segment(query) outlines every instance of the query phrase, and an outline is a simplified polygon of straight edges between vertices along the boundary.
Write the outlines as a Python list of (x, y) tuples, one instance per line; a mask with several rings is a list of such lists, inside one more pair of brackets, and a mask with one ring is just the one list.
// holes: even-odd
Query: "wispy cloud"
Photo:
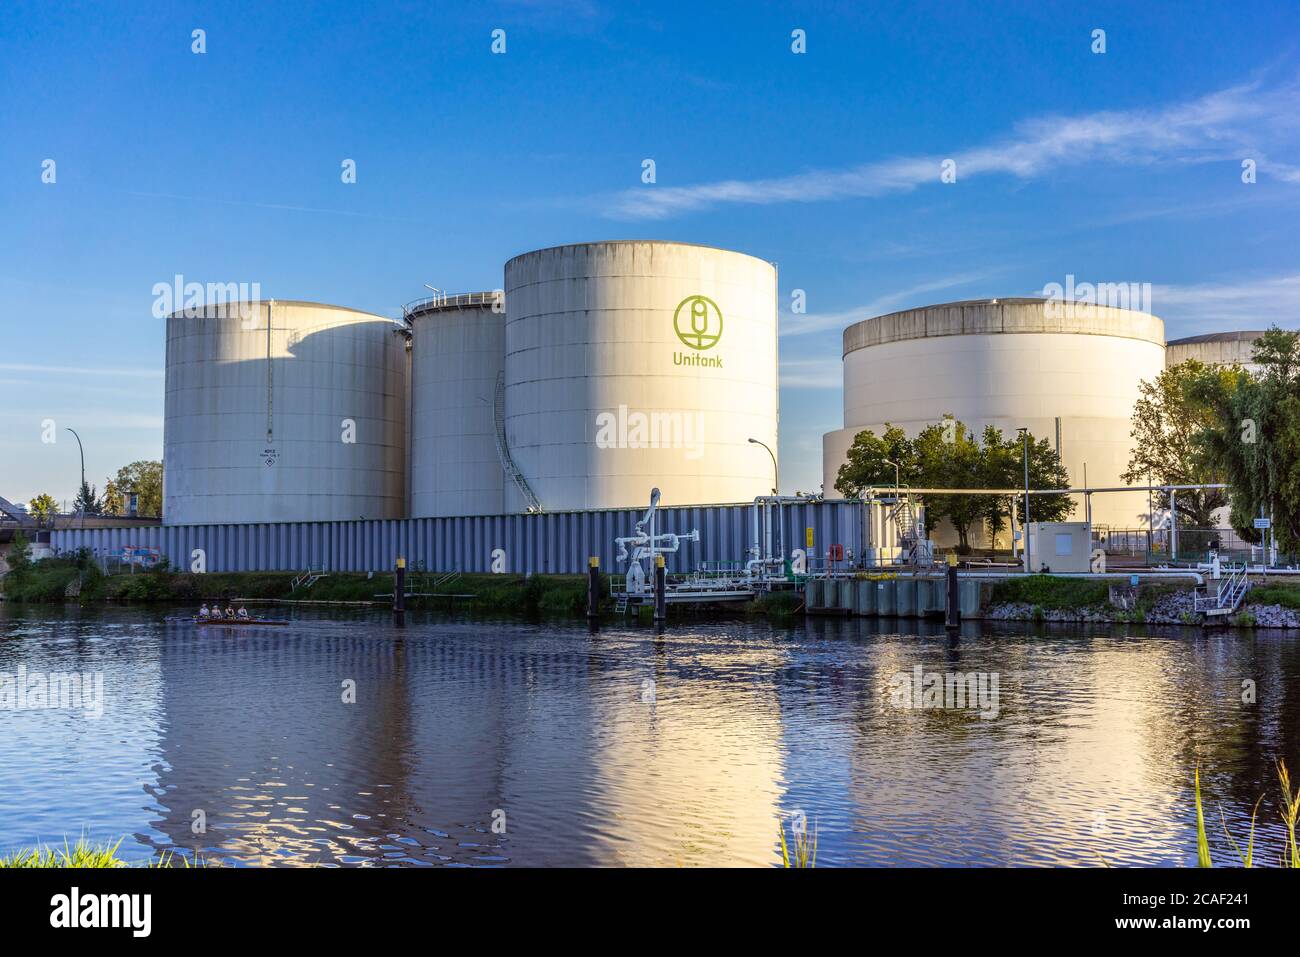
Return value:
[(96, 368), (48, 365), (7, 363), (0, 363), (0, 371), (32, 372), (50, 375), (101, 375), (125, 378), (163, 379), (164, 375), (163, 370), (122, 368), (109, 365)]
[(829, 313), (791, 314), (783, 313), (779, 322), (780, 337), (787, 338), (821, 332), (832, 329), (839, 330), (856, 321), (881, 315), (912, 305), (926, 304), (917, 301), (917, 297), (940, 290), (977, 283), (987, 278), (998, 270), (953, 275), (892, 292), (850, 309)]
[(1213, 331), (1260, 329), (1276, 324), (1285, 328), (1300, 328), (1300, 272), (1278, 276), (1250, 278), (1229, 282), (1210, 282), (1180, 285), (1154, 285), (1152, 291), (1152, 310), (1167, 322), (1167, 338)]
[(1292, 81), (1266, 90), (1255, 81), (1159, 109), (1099, 112), (1072, 117), (1050, 116), (1022, 121), (1012, 135), (988, 144), (956, 149), (949, 154), (898, 157), (839, 170), (817, 170), (788, 176), (750, 180), (731, 179), (680, 187), (654, 186), (626, 190), (601, 200), (601, 212), (613, 219), (659, 219), (726, 204), (756, 205), (871, 197), (910, 191), (924, 185), (940, 183), (941, 163), (949, 158), (955, 161), (958, 180), (999, 173), (1025, 179), (1040, 177), (1054, 168), (1091, 162), (1136, 164), (1189, 163), (1255, 158), (1261, 176), (1300, 183), (1300, 167), (1267, 161), (1260, 140), (1296, 125), (1295, 104), (1300, 85)]

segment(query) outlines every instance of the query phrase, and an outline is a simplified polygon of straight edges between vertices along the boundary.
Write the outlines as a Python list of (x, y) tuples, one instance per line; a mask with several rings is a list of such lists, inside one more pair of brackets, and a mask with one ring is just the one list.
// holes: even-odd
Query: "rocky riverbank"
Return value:
[[(1046, 608), (1026, 602), (1004, 602), (991, 604), (985, 611), (983, 617), (993, 620), (1036, 621), (1071, 623), (1134, 623), (1172, 625), (1201, 625), (1204, 617), (1194, 610), (1193, 593), (1187, 589), (1157, 594), (1149, 602), (1136, 604), (1133, 608), (1122, 608), (1106, 603), (1064, 608)], [(1300, 610), (1273, 603), (1253, 603), (1248, 600), (1236, 614), (1227, 618), (1222, 624), (1237, 627), (1300, 629)]]

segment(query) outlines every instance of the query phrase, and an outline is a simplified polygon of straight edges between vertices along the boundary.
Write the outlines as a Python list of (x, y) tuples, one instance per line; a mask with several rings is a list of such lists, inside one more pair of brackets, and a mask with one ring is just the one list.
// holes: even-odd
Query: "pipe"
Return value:
[[(1048, 489), (1030, 489), (1029, 495), (1076, 495), (1094, 493), (1151, 492), (1177, 490), (1181, 491), (1203, 489), (1224, 489), (1229, 487), (1221, 482), (1196, 485), (1131, 486), (1112, 487)], [(909, 493), (939, 495), (946, 494), (957, 495), (986, 494), (1020, 496), (1025, 494), (1025, 488), (909, 488)], [(863, 492), (881, 490), (892, 493), (892, 485), (876, 485), (866, 488)]]
[[(1171, 579), (1186, 578), (1194, 579), (1198, 585), (1204, 585), (1204, 576), (1197, 572), (1189, 571), (1176, 572), (1170, 571), (1159, 572), (1145, 571), (1094, 573), (1054, 573), (1049, 577), (1094, 580), (1127, 579), (1135, 575), (1141, 578)], [(995, 578), (1004, 579), (1017, 576), (1021, 573), (978, 572), (964, 571), (962, 576), (974, 578)]]

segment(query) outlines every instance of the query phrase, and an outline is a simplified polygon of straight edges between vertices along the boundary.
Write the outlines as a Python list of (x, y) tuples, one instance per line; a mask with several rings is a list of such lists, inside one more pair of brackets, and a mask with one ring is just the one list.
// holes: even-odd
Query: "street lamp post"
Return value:
[[(71, 432), (78, 441), (81, 465), (81, 483), (78, 494), (80, 496), (85, 487), (84, 450), (79, 436), (72, 428), (67, 428), (67, 431)], [(84, 529), (85, 500), (83, 500), (80, 511), (80, 527)]]
[(773, 495), (779, 494), (779, 470), (776, 457), (771, 448), (765, 443), (755, 438), (751, 437), (747, 441), (752, 444), (758, 444), (768, 451), (771, 458), (774, 469), (774, 486), (772, 490)]
[(1030, 496), (1028, 450), (1028, 427), (1022, 427), (1017, 430), (1021, 434), (1024, 465), (1025, 499), (1025, 517), (1023, 525), (1024, 545), (1024, 550), (1027, 573), (1032, 573), (1032, 559), (1029, 530), (1030, 518)]
[(892, 465), (895, 469), (896, 476), (895, 487), (895, 503), (897, 504), (900, 494), (901, 481), (900, 476), (900, 468), (899, 463), (891, 460), (885, 459), (884, 462), (888, 465)]

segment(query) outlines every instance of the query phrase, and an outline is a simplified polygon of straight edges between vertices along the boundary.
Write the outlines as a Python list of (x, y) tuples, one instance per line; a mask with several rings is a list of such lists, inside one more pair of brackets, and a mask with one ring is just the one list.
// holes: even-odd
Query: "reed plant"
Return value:
[(817, 845), (816, 824), (810, 837), (806, 828), (802, 829), (791, 828), (791, 840), (787, 841), (784, 822), (778, 822), (778, 830), (783, 868), (812, 868), (816, 866)]
[[(30, 848), (22, 848), (8, 855), (0, 855), (0, 868), (77, 868), (108, 869), (125, 868), (134, 866), (119, 855), (122, 838), (113, 843), (92, 843), (83, 836), (75, 844), (69, 845), (66, 838), (62, 847), (38, 844)], [(201, 859), (193, 861), (181, 854), (168, 850), (161, 853), (158, 858), (139, 865), (150, 868), (167, 868), (179, 865), (185, 867), (206, 866)]]
[[(1300, 868), (1300, 848), (1296, 836), (1297, 822), (1300, 818), (1300, 785), (1293, 788), (1288, 769), (1284, 760), (1280, 760), (1275, 764), (1282, 796), (1279, 812), (1287, 833), (1287, 843), (1279, 862), (1282, 868)], [(1197, 849), (1198, 867), (1214, 867), (1210, 850), (1201, 795), (1198, 766), (1194, 775), (1194, 794), (1197, 828)], [(1258, 809), (1263, 800), (1262, 794), (1252, 812), (1251, 822), (1244, 856), (1227, 827), (1226, 817), (1220, 812), (1224, 834), (1243, 868), (1251, 868), (1254, 863), (1254, 842)]]

